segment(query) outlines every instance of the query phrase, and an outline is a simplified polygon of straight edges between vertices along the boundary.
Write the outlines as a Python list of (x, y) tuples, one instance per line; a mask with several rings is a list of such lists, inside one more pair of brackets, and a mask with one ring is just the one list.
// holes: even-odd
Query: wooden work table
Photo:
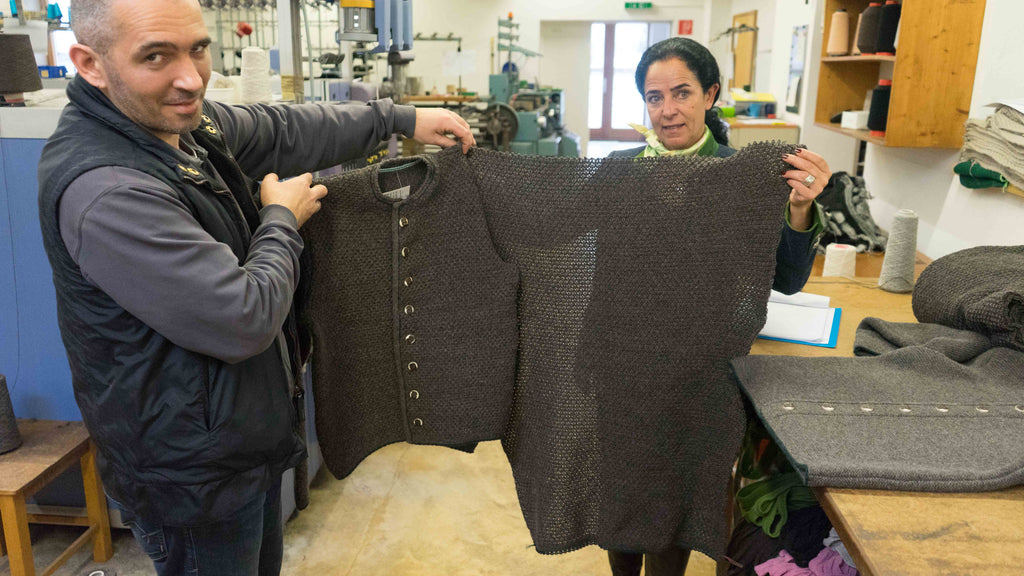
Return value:
[[(850, 552), (863, 576), (1019, 576), (1024, 573), (1024, 485), (1009, 489), (984, 493), (929, 493), (822, 488), (815, 489), (819, 500)], [(853, 279), (813, 276), (804, 288), (805, 292), (830, 296), (832, 305), (843, 309), (837, 348), (831, 349), (757, 339), (751, 354), (807, 356), (851, 356), (856, 328), (864, 317), (872, 316), (899, 322), (914, 322), (910, 294), (894, 294), (877, 289), (876, 274)], [(881, 257), (865, 256), (858, 259), (858, 274), (873, 272), (876, 264), (880, 267)], [(928, 262), (919, 261), (919, 270)]]

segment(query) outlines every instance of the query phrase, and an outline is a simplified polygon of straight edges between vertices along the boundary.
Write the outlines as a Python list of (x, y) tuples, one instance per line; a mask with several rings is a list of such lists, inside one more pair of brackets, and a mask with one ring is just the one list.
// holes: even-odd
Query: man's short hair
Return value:
[(105, 53), (113, 43), (114, 37), (114, 25), (110, 8), (114, 0), (70, 0), (70, 14), (73, 31), (78, 42), (87, 46), (100, 53)]

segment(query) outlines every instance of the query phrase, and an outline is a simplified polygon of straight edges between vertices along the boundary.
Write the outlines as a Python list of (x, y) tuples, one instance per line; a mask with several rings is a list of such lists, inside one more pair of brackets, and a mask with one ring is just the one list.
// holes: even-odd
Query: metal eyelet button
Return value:
[(833, 412), (835, 409), (835, 407), (827, 404), (824, 404), (821, 406), (824, 411), (829, 412)]
[(1024, 413), (1024, 405), (1016, 405), (1015, 408), (1015, 410), (1019, 412)]
[(412, 277), (406, 277), (403, 282), (404, 286), (408, 287), (412, 285), (413, 279)]
[(873, 407), (869, 406), (862, 406), (860, 407), (861, 411), (868, 413), (873, 412)]
[(410, 305), (406, 305), (403, 310), (406, 315), (410, 315), (414, 313), (416, 311), (415, 310), (414, 306)]
[(408, 226), (409, 222), (408, 218), (402, 216), (399, 220), (399, 226), (403, 228)]
[(406, 343), (411, 345), (415, 343), (416, 339), (415, 335), (411, 334), (409, 334), (404, 337)]
[(418, 365), (417, 363), (413, 361), (414, 362), (409, 362), (407, 367), (410, 372), (416, 371), (418, 369)]
[(420, 427), (422, 427), (424, 423), (423, 424), (423, 420), (419, 418), (415, 418), (412, 422), (413, 426)]
[(401, 256), (404, 257), (408, 257), (409, 253), (409, 248), (407, 247), (403, 247), (401, 251)]
[(415, 400), (419, 399), (420, 395), (418, 391), (416, 390), (412, 390), (408, 393), (410, 398)]
[(792, 402), (784, 402), (782, 406), (784, 410), (791, 411), (795, 409), (795, 407)]
[(979, 406), (975, 409), (980, 413), (989, 413), (990, 411), (988, 408), (980, 406)]
[(911, 413), (912, 411), (912, 409), (908, 407), (902, 407), (898, 410), (903, 413)]
[(947, 413), (949, 412), (949, 408), (948, 408), (941, 406), (937, 406), (936, 409), (938, 412), (943, 413)]

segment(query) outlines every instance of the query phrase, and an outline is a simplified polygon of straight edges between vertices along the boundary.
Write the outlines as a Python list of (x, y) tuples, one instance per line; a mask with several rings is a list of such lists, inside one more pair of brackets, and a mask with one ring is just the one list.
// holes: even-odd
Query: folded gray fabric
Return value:
[(922, 273), (913, 292), (913, 310), (921, 324), (888, 322), (867, 317), (857, 329), (854, 358), (801, 358), (757, 356), (733, 360), (733, 372), (761, 419), (806, 481), (814, 486), (940, 491), (984, 491), (1024, 483), (1024, 304), (1024, 247), (977, 247), (938, 259)]
[(957, 362), (969, 361), (993, 346), (990, 340), (984, 335), (966, 330), (960, 330), (936, 324), (902, 323), (895, 323), (869, 317), (864, 319), (858, 327), (855, 343), (854, 354), (858, 356), (876, 356), (909, 346), (924, 346), (934, 350)]
[(913, 293), (913, 312), (920, 323), (936, 323), (986, 334), (996, 345), (1012, 347), (1024, 352), (1024, 246), (984, 246), (960, 251), (938, 259), (928, 266), (919, 277)]
[(1024, 483), (1024, 383), (1024, 353), (1003, 347), (992, 347), (966, 363), (959, 363), (929, 346), (909, 346), (875, 357), (837, 358), (805, 358), (754, 356), (732, 360), (734, 374), (765, 425), (810, 486), (937, 491), (986, 491)]
[(977, 161), (985, 167), (1000, 173), (1016, 186), (1024, 188), (1024, 114), (1009, 106), (998, 106), (995, 112), (985, 120), (973, 119), (967, 120), (963, 147), (961, 151), (961, 160), (970, 160)]

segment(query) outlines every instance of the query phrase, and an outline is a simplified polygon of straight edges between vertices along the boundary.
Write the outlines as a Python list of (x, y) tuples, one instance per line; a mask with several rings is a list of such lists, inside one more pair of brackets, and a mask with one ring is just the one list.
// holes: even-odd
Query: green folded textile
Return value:
[(769, 537), (777, 538), (788, 519), (788, 512), (802, 509), (817, 505), (817, 500), (812, 490), (806, 486), (798, 473), (792, 472), (779, 475), (771, 476), (766, 479), (750, 484), (739, 491), (736, 497), (745, 518), (753, 524), (759, 526)]
[(1009, 183), (1007, 179), (1001, 174), (995, 171), (984, 168), (974, 160), (959, 162), (954, 168), (954, 172), (960, 176), (960, 180), (962, 185), (968, 188), (976, 189), (985, 188), (1000, 188), (1005, 191)]

